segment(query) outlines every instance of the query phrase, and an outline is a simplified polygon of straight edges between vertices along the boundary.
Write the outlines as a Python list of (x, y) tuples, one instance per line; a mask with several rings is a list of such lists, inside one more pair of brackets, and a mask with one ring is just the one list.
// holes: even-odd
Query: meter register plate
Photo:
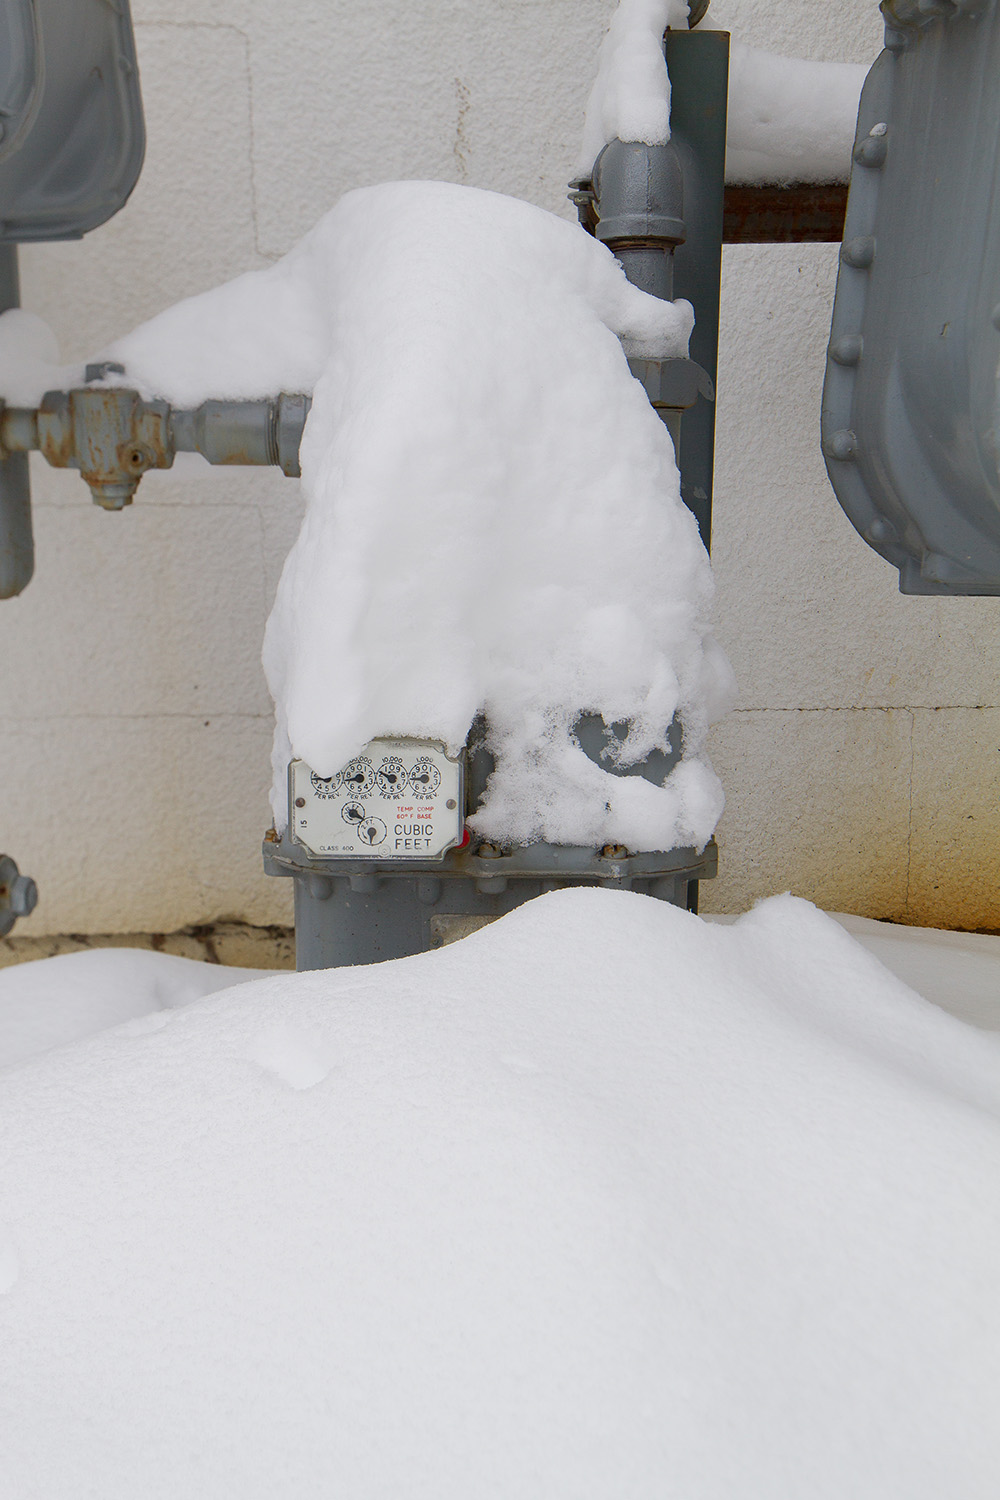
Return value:
[(463, 793), (461, 760), (450, 758), (441, 743), (403, 739), (380, 739), (371, 742), (361, 754), (331, 778), (321, 778), (299, 759), (289, 765), (289, 795), (291, 838), (316, 857), (389, 861), (436, 859), (463, 840)]

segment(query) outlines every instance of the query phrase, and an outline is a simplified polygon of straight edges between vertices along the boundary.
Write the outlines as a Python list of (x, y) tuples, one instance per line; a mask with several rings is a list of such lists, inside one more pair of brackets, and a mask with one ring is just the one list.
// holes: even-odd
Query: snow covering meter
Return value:
[[(696, 906), (697, 883), (717, 873), (716, 845), (636, 853), (620, 845), (495, 844), (466, 826), (482, 803), (493, 767), (484, 719), (478, 718), (460, 758), (452, 761), (437, 742), (379, 738), (328, 781), (297, 760), (289, 767), (289, 823), (284, 832), (265, 835), (263, 857), (266, 873), (293, 878), (297, 967), (301, 970), (365, 963), (417, 954), (459, 937), (547, 891), (584, 886), (634, 891), (681, 906)], [(670, 30), (665, 39), (672, 87), (671, 142), (655, 148), (613, 142), (602, 154), (599, 171), (573, 183), (571, 193), (584, 227), (606, 241), (632, 283), (661, 298), (687, 297), (697, 313), (688, 360), (636, 360), (632, 367), (673, 438), (679, 461), (682, 497), (696, 516), (706, 545), (710, 534), (714, 423), (711, 395), (717, 360), (729, 40), (725, 33)], [(663, 784), (681, 755), (682, 726), (671, 724), (667, 749), (627, 766), (608, 750), (625, 742), (629, 728), (585, 711), (572, 729), (581, 750), (604, 771)], [(693, 19), (705, 8), (695, 0)]]
[(449, 757), (442, 743), (407, 739), (379, 739), (366, 746), (364, 752), (332, 777), (320, 777), (299, 759), (289, 765), (289, 820), (292, 839), (311, 855), (366, 860), (381, 859), (406, 861), (437, 860), (462, 842), (464, 829), (463, 768), (461, 760)]

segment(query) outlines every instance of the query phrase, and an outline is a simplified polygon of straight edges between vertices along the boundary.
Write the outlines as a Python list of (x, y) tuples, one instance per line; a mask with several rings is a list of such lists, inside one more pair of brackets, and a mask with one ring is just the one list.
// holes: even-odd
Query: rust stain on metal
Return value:
[(64, 392), (48, 392), (44, 396), (37, 413), (37, 424), (40, 450), (50, 465), (63, 468), (74, 466), (74, 439), (69, 394)]
[[(842, 241), (848, 189), (846, 184), (798, 184), (783, 186), (727, 185), (724, 191), (723, 220), (723, 242), (728, 243), (837, 242)], [(578, 179), (571, 184), (570, 199), (576, 206), (581, 225), (591, 235), (595, 234), (598, 222), (593, 185), (588, 179)]]

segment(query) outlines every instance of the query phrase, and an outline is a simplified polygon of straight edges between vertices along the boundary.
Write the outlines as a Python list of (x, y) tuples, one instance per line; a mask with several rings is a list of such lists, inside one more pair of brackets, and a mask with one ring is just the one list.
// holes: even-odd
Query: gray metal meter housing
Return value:
[(145, 139), (136, 57), (128, 0), (0, 0), (0, 243), (77, 238), (106, 221), (123, 206), (138, 178), (144, 157)]
[(822, 442), (828, 473), (843, 510), (869, 545), (899, 570), (902, 593), (939, 595), (1000, 595), (1000, 499), (998, 393), (1000, 268), (1000, 16), (995, 0), (884, 0), (886, 49), (875, 63), (862, 91), (823, 399)]

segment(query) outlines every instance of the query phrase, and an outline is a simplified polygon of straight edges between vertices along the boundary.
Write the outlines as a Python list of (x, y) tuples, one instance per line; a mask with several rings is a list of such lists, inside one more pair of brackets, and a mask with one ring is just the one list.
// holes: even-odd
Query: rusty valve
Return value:
[(118, 510), (131, 503), (142, 474), (149, 468), (169, 469), (175, 456), (171, 439), (169, 406), (163, 402), (143, 402), (136, 391), (114, 387), (46, 393), (37, 411), (38, 448), (53, 467), (78, 467), (96, 503), (108, 510)]
[(195, 410), (173, 410), (165, 400), (145, 400), (130, 388), (101, 386), (46, 393), (37, 409), (0, 406), (0, 457), (38, 449), (53, 467), (79, 469), (96, 503), (109, 510), (119, 510), (131, 503), (143, 473), (150, 469), (170, 469), (177, 452), (199, 452), (213, 465), (277, 465), (287, 476), (299, 476), (299, 445), (311, 401), (307, 395), (285, 395), (257, 401), (207, 401)]

